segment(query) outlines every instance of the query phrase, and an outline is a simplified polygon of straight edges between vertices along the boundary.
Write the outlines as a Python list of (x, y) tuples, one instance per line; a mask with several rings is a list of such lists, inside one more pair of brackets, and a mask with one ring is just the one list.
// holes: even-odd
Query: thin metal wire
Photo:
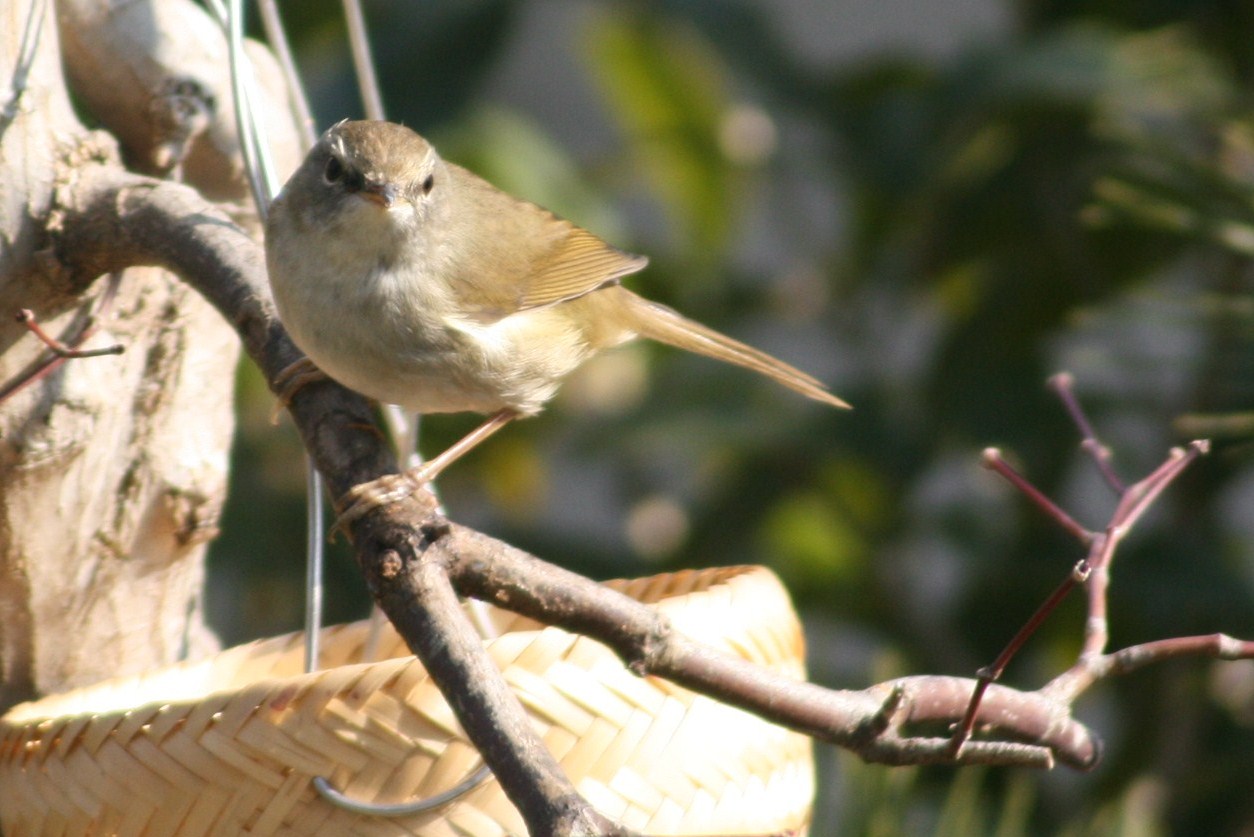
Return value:
[(221, 0), (209, 0), (209, 6), (224, 29), (227, 39), (234, 112), (241, 151), (250, 188), (259, 217), (264, 221), (271, 200), (278, 190), (277, 178), (261, 126), (253, 117), (254, 111), (251, 89), (254, 85), (250, 65), (243, 51), (242, 0), (229, 0), (229, 6), (224, 6)]
[[(320, 668), (321, 631), (324, 609), (325, 535), (324, 494), (321, 478), (311, 459), (306, 454), (306, 560), (304, 642), (304, 665), (307, 673)], [(302, 151), (308, 151), (317, 139), (312, 113), (274, 0), (257, 0), (267, 38), (278, 59), (300, 134)]]
[(306, 513), (307, 517), (306, 536), (306, 600), (304, 630), (305, 672), (312, 672), (320, 668), (320, 644), (324, 602), (325, 528), (323, 487), (321, 477), (310, 457), (306, 454)]
[(358, 0), (343, 0), (342, 4), (346, 21), (350, 45), (362, 103), (367, 118), (373, 120), (384, 120), (385, 114), (379, 86), (375, 72), (371, 49), (363, 14)]
[(294, 117), (299, 125), (303, 151), (308, 151), (317, 140), (315, 124), (307, 97), (301, 83), (299, 73), (278, 10), (276, 0), (258, 0), (258, 5), (267, 39), (276, 56), (288, 90)]
[(398, 817), (409, 816), (433, 810), (449, 803), (481, 784), (492, 776), (490, 768), (486, 765), (482, 765), (472, 774), (453, 788), (420, 800), (402, 803), (368, 803), (356, 800), (334, 789), (324, 777), (315, 777), (313, 784), (320, 795), (329, 802), (346, 810), (364, 815), (383, 817)]
[[(234, 104), (242, 156), (259, 217), (265, 220), (270, 202), (280, 189), (276, 172), (264, 134), (264, 130), (255, 114), (251, 69), (243, 49), (243, 0), (229, 0), (229, 8), (223, 7), (221, 0), (211, 0), (211, 5), (227, 33)], [(304, 643), (304, 667), (307, 673), (320, 668), (320, 637), (323, 618), (325, 545), (323, 494), (321, 478), (310, 459), (306, 457), (307, 492), (306, 595)]]
[[(243, 50), (243, 0), (229, 0), (229, 7), (224, 7), (221, 0), (207, 0), (225, 30), (228, 41), (233, 95), (242, 156), (259, 216), (264, 220), (270, 202), (279, 191), (275, 169), (255, 110), (251, 69)], [(307, 456), (307, 550), (306, 573), (305, 670), (310, 673), (318, 668), (323, 604), (324, 529), (323, 482)], [(442, 793), (405, 803), (381, 804), (357, 801), (333, 788), (323, 776), (313, 778), (315, 790), (333, 805), (367, 816), (402, 817), (433, 810), (449, 803), (488, 780), (493, 775), (486, 763), (456, 786)], [(346, 15), (365, 106), (370, 118), (383, 119), (382, 107), (360, 8), (354, 0), (345, 0)], [(273, 0), (259, 0), (268, 36), (279, 51), (288, 87), (300, 120), (305, 143), (311, 146), (314, 140), (313, 124)], [(403, 437), (412, 439), (406, 449), (416, 450), (417, 420), (412, 421)]]

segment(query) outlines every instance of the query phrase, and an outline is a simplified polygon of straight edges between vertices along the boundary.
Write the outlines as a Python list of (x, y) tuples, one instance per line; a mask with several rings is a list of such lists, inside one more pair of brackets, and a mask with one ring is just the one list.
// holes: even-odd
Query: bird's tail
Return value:
[(814, 400), (840, 408), (850, 408), (846, 402), (830, 393), (824, 384), (813, 377), (780, 360), (689, 319), (668, 307), (647, 300), (628, 292), (631, 298), (631, 327), (639, 335), (662, 343), (746, 368), (764, 375), (793, 390)]

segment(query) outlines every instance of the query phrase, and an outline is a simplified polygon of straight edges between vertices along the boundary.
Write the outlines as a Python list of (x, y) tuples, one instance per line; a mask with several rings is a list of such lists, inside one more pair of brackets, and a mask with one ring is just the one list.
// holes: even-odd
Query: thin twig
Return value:
[(1167, 486), (1171, 484), (1194, 459), (1210, 450), (1206, 440), (1193, 441), (1185, 450), (1173, 448), (1165, 461), (1146, 477), (1126, 489), (1110, 465), (1110, 451), (1099, 443), (1088, 419), (1073, 390), (1073, 378), (1067, 373), (1059, 373), (1049, 380), (1081, 434), (1097, 468), (1120, 499), (1103, 534), (1089, 533), (1047, 496), (1009, 466), (996, 448), (985, 449), (983, 464), (1007, 479), (1057, 524), (1089, 545), (1089, 553), (1030, 617), (989, 667), (981, 669), (962, 721), (950, 739), (953, 756), (961, 755), (973, 732), (982, 701), (989, 685), (999, 678), (1010, 661), (1077, 584), (1085, 583), (1088, 604), (1080, 659), (1070, 674), (1057, 678), (1044, 692), (1056, 698), (1061, 694), (1074, 695), (1094, 681), (1109, 637), (1108, 612), (1109, 566), (1120, 543)]
[(1124, 483), (1113, 468), (1111, 450), (1099, 441), (1086, 414), (1074, 393), (1074, 378), (1070, 373), (1062, 372), (1054, 375), (1048, 381), (1049, 386), (1056, 392), (1074, 423), (1080, 431), (1082, 438), (1081, 447), (1092, 458), (1102, 477), (1117, 495), (1122, 495), (1125, 490)]
[(1087, 608), (1084, 630), (1084, 637), (1080, 654), (1081, 658), (1102, 653), (1109, 639), (1109, 627), (1107, 601), (1109, 585), (1109, 567), (1115, 551), (1128, 530), (1117, 525), (1108, 526), (1104, 536), (1097, 541), (1086, 558), (1089, 572), (1086, 580)]
[(1089, 571), (1087, 560), (1080, 562), (1020, 629), (993, 662), (977, 672), (977, 685), (971, 696), (967, 709), (951, 740), (951, 749), (955, 758), (961, 755), (964, 745), (969, 741), (974, 730), (980, 705), (989, 685), (998, 680), (1008, 664), (1017, 654), (1022, 647), (1065, 599), (1076, 586), (1087, 578)]
[(1228, 660), (1254, 659), (1254, 641), (1242, 640), (1220, 633), (1155, 640), (1127, 647), (1111, 653), (1085, 659), (1054, 678), (1038, 691), (1052, 700), (1070, 704), (1094, 683), (1103, 678), (1127, 674), (1151, 664), (1173, 659), (1192, 657)]
[(1104, 653), (1109, 638), (1107, 601), (1109, 582), (1109, 568), (1118, 546), (1165, 489), (1197, 458), (1209, 450), (1209, 442), (1197, 439), (1184, 449), (1173, 448), (1165, 461), (1147, 476), (1125, 490), (1107, 527), (1099, 549), (1091, 551), (1089, 558), (1091, 574), (1087, 586), (1088, 610), (1085, 625), (1085, 635), (1081, 653), (1082, 658), (1094, 658)]
[(91, 357), (99, 355), (114, 355), (124, 353), (125, 347), (119, 344), (99, 350), (81, 350), (77, 348), (87, 341), (97, 330), (97, 322), (109, 314), (120, 282), (117, 274), (111, 274), (105, 286), (94, 313), (90, 314), (79, 332), (68, 345), (48, 335), (38, 324), (34, 314), (27, 309), (20, 310), (15, 319), (24, 325), (51, 350), (52, 354), (41, 361), (25, 373), (0, 386), (0, 405), (18, 392), (46, 377), (70, 359), (78, 357)]
[(982, 456), (982, 464), (1005, 479), (1026, 496), (1046, 515), (1083, 544), (1087, 545), (1091, 543), (1095, 534), (1081, 525), (1005, 461), (999, 449), (991, 447), (984, 450)]
[(82, 344), (84, 339), (81, 334), (75, 346), (68, 345), (50, 335), (40, 326), (34, 313), (29, 309), (24, 308), (19, 310), (15, 318), (16, 322), (22, 324), (43, 343), (57, 357), (63, 359), (76, 359), (123, 354), (126, 346), (116, 343), (106, 347), (95, 349), (82, 349), (76, 347)]
[(1210, 440), (1193, 440), (1186, 448), (1173, 448), (1169, 453), (1168, 458), (1149, 475), (1128, 489), (1121, 501), (1114, 523), (1125, 529), (1132, 527), (1165, 489), (1196, 459), (1210, 451)]
[(605, 643), (637, 674), (659, 676), (799, 732), (853, 750), (865, 759), (891, 764), (990, 763), (1035, 766), (1054, 758), (1078, 768), (1091, 767), (1099, 751), (1092, 736), (1056, 703), (995, 686), (992, 701), (981, 706), (979, 722), (986, 727), (1008, 730), (1019, 744), (1006, 748), (1006, 742), (972, 741), (955, 760), (948, 739), (914, 737), (902, 732), (912, 725), (955, 722), (962, 714), (973, 685), (972, 679), (927, 676), (893, 681), (900, 695), (882, 685), (860, 692), (833, 690), (781, 676), (697, 642), (672, 629), (669, 622), (653, 608), (476, 531), (443, 521), (444, 532), (427, 549), (440, 551), (457, 591)]
[(1254, 659), (1254, 641), (1241, 640), (1222, 633), (1180, 637), (1152, 641), (1124, 648), (1105, 656), (1091, 666), (1099, 677), (1129, 673), (1150, 664), (1181, 657), (1207, 657), (1226, 660)]

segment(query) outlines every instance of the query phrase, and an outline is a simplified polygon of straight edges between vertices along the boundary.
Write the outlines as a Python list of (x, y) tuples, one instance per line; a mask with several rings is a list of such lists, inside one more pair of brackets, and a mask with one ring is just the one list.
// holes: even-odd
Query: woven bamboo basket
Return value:
[[(357, 800), (391, 803), (429, 796), (454, 787), (481, 766), (478, 756), (425, 671), (390, 629), (375, 643), (367, 622), (325, 629), (321, 671), (304, 675), (300, 633), (236, 647), (207, 660), (107, 683), (17, 706), (0, 720), (0, 824), (6, 837), (33, 835), (423, 835), (455, 837), (526, 834), (524, 824), (492, 778), (438, 810), (397, 819), (352, 813), (326, 802), (311, 784), (318, 775)], [(491, 612), (498, 635), (485, 643), (546, 742), (582, 794), (602, 812), (634, 830), (656, 835), (804, 833), (814, 792), (810, 740), (656, 678), (636, 678), (604, 645), (501, 611)], [(662, 575), (609, 584), (640, 601), (652, 603), (689, 636), (790, 676), (804, 677), (801, 627), (780, 582), (764, 568), (743, 567)], [(369, 643), (375, 662), (362, 662)]]

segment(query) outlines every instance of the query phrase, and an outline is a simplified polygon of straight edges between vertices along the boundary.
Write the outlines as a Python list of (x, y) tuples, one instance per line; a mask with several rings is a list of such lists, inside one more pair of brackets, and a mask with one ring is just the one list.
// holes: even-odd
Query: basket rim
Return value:
[[(328, 686), (328, 679), (354, 680), (372, 666), (380, 672), (423, 663), (401, 645), (402, 653), (369, 661), (326, 665), (314, 671), (256, 677), (214, 688), (213, 675), (243, 668), (261, 658), (286, 656), (303, 650), (304, 631), (299, 630), (234, 645), (202, 659), (180, 662), (138, 674), (120, 676), (14, 705), (0, 717), (0, 736), (25, 728), (85, 715), (97, 719), (140, 712), (148, 709), (210, 702), (246, 691), (275, 694)], [(732, 586), (751, 587), (764, 599), (763, 608), (754, 615), (759, 619), (788, 615), (795, 619), (788, 593), (776, 575), (768, 568), (758, 565), (733, 566), (680, 570), (643, 577), (609, 579), (600, 583), (652, 606), (671, 618), (700, 599), (718, 596)], [(565, 631), (485, 602), (490, 610), (503, 615), (506, 626), (499, 636), (483, 640), (488, 648), (508, 636), (537, 631)], [(324, 648), (332, 645), (346, 633), (368, 630), (368, 619), (320, 628)], [(168, 687), (170, 692), (132, 701), (125, 700), (130, 695)], [(743, 652), (732, 631), (723, 633), (728, 645)], [(747, 624), (731, 626), (746, 634)], [(766, 613), (773, 605), (777, 614)]]

